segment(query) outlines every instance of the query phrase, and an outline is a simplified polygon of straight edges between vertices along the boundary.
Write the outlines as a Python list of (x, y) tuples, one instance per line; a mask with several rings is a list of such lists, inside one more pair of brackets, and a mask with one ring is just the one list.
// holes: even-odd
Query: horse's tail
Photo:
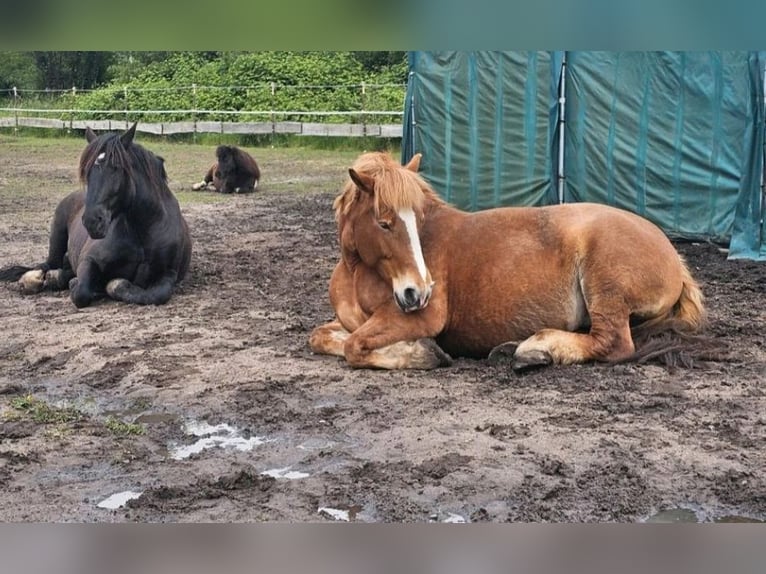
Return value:
[(721, 345), (702, 333), (707, 325), (707, 315), (704, 296), (697, 282), (692, 276), (683, 258), (679, 255), (682, 274), (682, 291), (676, 303), (668, 313), (648, 320), (632, 328), (631, 333), (637, 351), (629, 359), (640, 362), (656, 360), (670, 366), (678, 365), (691, 366), (697, 360), (720, 360), (727, 354)]
[(33, 267), (29, 267), (17, 265), (1, 269), (0, 270), (0, 281), (5, 282), (9, 282), (18, 281), (25, 273), (36, 268)]

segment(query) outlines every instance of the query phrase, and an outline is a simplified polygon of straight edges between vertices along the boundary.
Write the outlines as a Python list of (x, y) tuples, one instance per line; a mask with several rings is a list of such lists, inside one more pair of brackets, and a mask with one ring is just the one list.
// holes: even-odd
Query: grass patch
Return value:
[(220, 193), (195, 191), (176, 191), (174, 194), (180, 205), (199, 204), (213, 204), (225, 202), (229, 196)]
[[(85, 138), (74, 134), (70, 137), (42, 138), (29, 135), (11, 135), (0, 131), (0, 171), (4, 176), (0, 181), (0, 212), (13, 218), (14, 223), (46, 230), (57, 203), (67, 194), (83, 188), (77, 177), (77, 167), (80, 155), (86, 144)], [(324, 145), (327, 149), (311, 147), (312, 139), (293, 139), (274, 142), (278, 145), (244, 146), (245, 150), (252, 154), (261, 168), (262, 177), (252, 200), (257, 202), (259, 193), (289, 193), (315, 192), (338, 193), (348, 176), (348, 169), (357, 158), (361, 150), (350, 144), (371, 144), (387, 146), (393, 142), (363, 138), (352, 141), (314, 141), (315, 146)], [(216, 139), (212, 138), (204, 143), (193, 143), (140, 133), (136, 137), (137, 142), (165, 159), (169, 187), (183, 207), (199, 204), (222, 204), (233, 201), (229, 195), (208, 192), (192, 191), (193, 184), (200, 182), (215, 159)], [(393, 148), (394, 158), (398, 157), (399, 151)], [(30, 206), (38, 206), (38, 210), (34, 212)]]
[(103, 425), (113, 434), (120, 436), (131, 436), (144, 435), (146, 431), (145, 427), (141, 424), (129, 423), (118, 420), (110, 416)]
[(55, 407), (31, 395), (20, 396), (13, 398), (10, 402), (10, 406), (13, 410), (39, 424), (60, 424), (78, 421), (82, 419), (83, 415), (80, 411), (73, 407)]

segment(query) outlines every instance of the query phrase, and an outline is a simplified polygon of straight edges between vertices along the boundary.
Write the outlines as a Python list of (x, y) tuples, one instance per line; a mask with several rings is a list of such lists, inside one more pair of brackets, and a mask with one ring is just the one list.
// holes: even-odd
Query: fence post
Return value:
[(127, 86), (124, 86), (123, 89), (124, 99), (126, 130), (129, 124), (129, 111), (128, 94), (128, 90)]
[(74, 85), (72, 88), (72, 105), (70, 113), (70, 119), (69, 126), (67, 130), (67, 134), (71, 133), (73, 123), (75, 106), (76, 102), (76, 88)]
[(274, 144), (275, 134), (276, 133), (274, 109), (275, 105), (275, 96), (276, 84), (272, 81), (270, 84), (271, 91), (270, 108), (271, 130), (271, 144), (273, 148)]
[(361, 95), (362, 93), (361, 101), (362, 121), (363, 133), (363, 137), (367, 137), (367, 118), (365, 113), (366, 107), (366, 83), (362, 80), (361, 87)]
[(19, 120), (18, 113), (18, 91), (16, 86), (13, 86), (14, 106), (15, 122), (14, 133), (18, 133), (18, 124)]
[(197, 108), (197, 87), (196, 83), (192, 83), (193, 101), (192, 109), (193, 131), (193, 143), (196, 143), (197, 127), (197, 120), (196, 116)]

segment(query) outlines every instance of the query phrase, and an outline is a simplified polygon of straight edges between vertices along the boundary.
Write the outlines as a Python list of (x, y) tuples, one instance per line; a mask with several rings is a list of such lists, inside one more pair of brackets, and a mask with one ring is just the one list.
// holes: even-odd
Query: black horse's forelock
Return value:
[(167, 189), (167, 177), (163, 159), (133, 141), (127, 149), (122, 145), (119, 133), (108, 133), (100, 136), (88, 144), (81, 154), (79, 166), (79, 176), (81, 183), (85, 183), (88, 175), (101, 153), (105, 153), (104, 162), (125, 170), (134, 181), (136, 175), (143, 175), (148, 181), (152, 189)]
[(259, 169), (254, 159), (245, 151), (235, 146), (219, 145), (216, 150), (216, 155), (219, 165), (219, 169), (221, 164), (225, 164), (228, 168), (239, 171), (243, 171), (254, 175), (257, 180), (260, 176)]

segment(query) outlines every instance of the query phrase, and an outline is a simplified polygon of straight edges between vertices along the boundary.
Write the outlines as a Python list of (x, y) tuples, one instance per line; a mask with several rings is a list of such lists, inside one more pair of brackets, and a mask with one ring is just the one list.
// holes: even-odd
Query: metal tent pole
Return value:
[(566, 51), (564, 50), (562, 59), (560, 80), (559, 85), (559, 133), (558, 166), (557, 180), (558, 186), (558, 200), (560, 204), (564, 202), (564, 185), (565, 181), (564, 166), (565, 128), (566, 119), (565, 118), (566, 86)]
[[(760, 238), (761, 246), (766, 241), (766, 237), (763, 237), (764, 227), (764, 219), (766, 216), (766, 138), (763, 143), (763, 148), (762, 152), (763, 158), (761, 172), (761, 193), (759, 227)], [(764, 93), (762, 110), (765, 117), (766, 118), (766, 65), (764, 63), (763, 74), (763, 89)], [(763, 123), (766, 123), (766, 119), (765, 118)]]

